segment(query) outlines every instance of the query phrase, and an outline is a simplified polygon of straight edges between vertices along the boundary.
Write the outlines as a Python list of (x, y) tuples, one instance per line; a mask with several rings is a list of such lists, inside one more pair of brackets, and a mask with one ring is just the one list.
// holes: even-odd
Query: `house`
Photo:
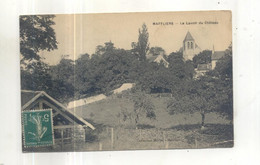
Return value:
[(211, 60), (212, 69), (214, 69), (216, 66), (216, 64), (221, 58), (225, 56), (225, 51), (214, 51), (214, 48), (213, 48)]
[(207, 64), (198, 64), (197, 68), (195, 68), (195, 71), (196, 73), (194, 77), (195, 79), (200, 77), (201, 76), (205, 75), (204, 74), (212, 69), (211, 63)]
[(153, 55), (149, 54), (148, 53), (147, 58), (149, 62), (154, 62), (158, 64), (162, 63), (167, 69), (169, 65), (169, 62), (166, 60), (165, 59), (162, 54), (157, 55)]
[(195, 40), (192, 36), (190, 32), (188, 31), (183, 41), (183, 45), (182, 49), (181, 49), (183, 53), (183, 57), (185, 61), (190, 60), (192, 60), (194, 56), (200, 52), (201, 52), (201, 50), (199, 46), (197, 44)]
[(53, 123), (54, 137), (55, 143), (56, 143), (60, 141), (63, 143), (66, 139), (68, 142), (85, 142), (85, 129), (89, 128), (93, 130), (96, 128), (94, 126), (71, 111), (70, 111), (63, 105), (43, 91), (39, 91), (21, 90), (21, 111), (32, 110), (36, 110), (34, 111), (45, 109), (51, 109), (52, 111)]

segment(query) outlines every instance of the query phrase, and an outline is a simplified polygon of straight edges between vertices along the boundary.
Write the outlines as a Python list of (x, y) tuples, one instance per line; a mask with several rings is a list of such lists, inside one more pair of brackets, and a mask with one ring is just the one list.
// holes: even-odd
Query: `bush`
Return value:
[(148, 129), (155, 128), (155, 126), (147, 124), (138, 124), (137, 127), (139, 129)]

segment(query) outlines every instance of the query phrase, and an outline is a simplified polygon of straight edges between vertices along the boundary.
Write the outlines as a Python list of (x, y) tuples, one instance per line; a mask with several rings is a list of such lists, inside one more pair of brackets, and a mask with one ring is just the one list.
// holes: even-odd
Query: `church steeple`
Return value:
[(194, 41), (194, 39), (190, 33), (189, 30), (186, 35), (186, 37), (185, 37), (183, 42), (188, 41)]
[(197, 44), (196, 44), (194, 39), (189, 31), (188, 31), (183, 41), (183, 56), (184, 60), (192, 60), (192, 59), (194, 56), (196, 52), (195, 51), (196, 48), (198, 47)]

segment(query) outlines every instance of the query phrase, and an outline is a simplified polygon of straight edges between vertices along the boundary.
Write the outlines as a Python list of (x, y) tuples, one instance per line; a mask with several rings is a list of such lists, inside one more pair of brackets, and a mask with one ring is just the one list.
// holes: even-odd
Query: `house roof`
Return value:
[(216, 51), (212, 54), (212, 58), (210, 59), (214, 60), (218, 60), (223, 57), (225, 56), (225, 51)]
[(21, 103), (22, 107), (33, 98), (41, 92), (42, 91), (34, 91), (26, 90), (22, 90), (21, 93)]
[(160, 62), (164, 62), (162, 63), (166, 66), (164, 67), (168, 67), (169, 64), (167, 60), (164, 60), (166, 59), (162, 56), (164, 55), (159, 54), (161, 55), (147, 55), (147, 58), (149, 62), (155, 62), (159, 64)]
[(147, 55), (147, 58), (149, 62), (154, 62), (155, 60), (158, 56), (159, 55)]
[(159, 64), (160, 62), (164, 62), (162, 63), (166, 66), (164, 67), (168, 67), (169, 63), (169, 62), (165, 60), (165, 58), (161, 55), (160, 55), (153, 61), (156, 62)]
[(87, 122), (87, 121), (68, 110), (66, 107), (50, 96), (45, 92), (43, 91), (37, 91), (21, 90), (21, 97), (22, 111), (23, 111), (30, 105), (34, 102), (41, 97), (43, 97), (47, 100), (53, 103), (54, 104), (62, 111), (73, 120), (77, 123), (82, 124), (80, 125), (85, 125), (89, 127), (94, 130), (96, 128), (91, 124)]
[(189, 31), (188, 31), (184, 40), (185, 41), (194, 41), (194, 39), (190, 33)]
[(204, 70), (205, 71), (210, 70), (210, 65), (208, 64), (198, 64), (197, 69), (199, 71), (203, 71)]

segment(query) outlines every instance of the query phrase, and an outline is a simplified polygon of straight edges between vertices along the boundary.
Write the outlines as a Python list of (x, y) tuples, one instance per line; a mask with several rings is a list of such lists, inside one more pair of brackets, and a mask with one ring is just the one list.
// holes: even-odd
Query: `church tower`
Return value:
[(188, 60), (192, 60), (192, 59), (195, 55), (196, 54), (200, 53), (199, 52), (199, 48), (197, 44), (196, 44), (194, 39), (190, 33), (189, 31), (188, 31), (184, 40), (183, 41), (183, 57), (185, 61)]

